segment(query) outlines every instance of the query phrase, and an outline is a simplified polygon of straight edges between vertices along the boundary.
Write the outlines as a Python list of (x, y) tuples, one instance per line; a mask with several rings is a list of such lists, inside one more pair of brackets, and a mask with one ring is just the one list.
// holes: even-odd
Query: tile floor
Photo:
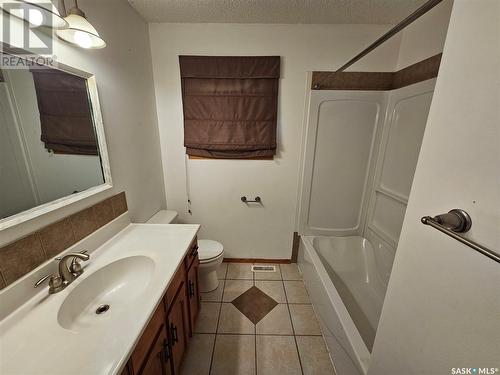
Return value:
[(295, 264), (276, 265), (276, 273), (263, 272), (255, 273), (251, 271), (251, 264), (223, 263), (218, 271), (219, 286), (214, 292), (202, 293), (202, 308), (182, 368), (182, 375), (293, 375), (329, 375), (335, 373), (314, 312), (311, 305), (299, 271)]

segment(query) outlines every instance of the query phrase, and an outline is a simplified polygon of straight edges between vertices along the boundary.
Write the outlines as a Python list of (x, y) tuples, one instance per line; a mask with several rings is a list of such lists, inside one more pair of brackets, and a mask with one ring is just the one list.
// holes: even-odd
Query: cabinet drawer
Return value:
[(146, 358), (148, 353), (159, 330), (163, 328), (166, 322), (166, 318), (164, 304), (162, 300), (154, 314), (136, 346), (134, 351), (131, 357), (131, 362), (134, 373), (138, 373), (143, 363)]
[(165, 298), (167, 311), (169, 310), (176, 295), (178, 290), (185, 284), (186, 273), (184, 265), (181, 263), (173, 278), (171, 283), (167, 290)]
[(198, 250), (197, 237), (195, 237), (191, 244), (187, 254), (185, 258), (185, 266), (186, 270), (189, 269), (192, 263), (196, 258), (198, 254)]

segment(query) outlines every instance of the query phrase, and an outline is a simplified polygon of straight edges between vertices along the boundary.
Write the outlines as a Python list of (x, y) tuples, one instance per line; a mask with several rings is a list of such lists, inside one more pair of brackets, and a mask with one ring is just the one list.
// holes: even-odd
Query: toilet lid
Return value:
[(216, 241), (212, 240), (198, 240), (198, 253), (200, 261), (206, 261), (215, 258), (219, 256), (223, 253), (223, 248), (222, 244)]

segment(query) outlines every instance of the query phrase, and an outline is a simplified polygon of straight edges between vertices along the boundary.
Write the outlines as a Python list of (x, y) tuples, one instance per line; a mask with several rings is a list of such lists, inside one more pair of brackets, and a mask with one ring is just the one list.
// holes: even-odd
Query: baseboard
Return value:
[(224, 257), (223, 262), (228, 263), (266, 263), (283, 264), (287, 264), (291, 263), (291, 259), (272, 259), (250, 258), (225, 258)]

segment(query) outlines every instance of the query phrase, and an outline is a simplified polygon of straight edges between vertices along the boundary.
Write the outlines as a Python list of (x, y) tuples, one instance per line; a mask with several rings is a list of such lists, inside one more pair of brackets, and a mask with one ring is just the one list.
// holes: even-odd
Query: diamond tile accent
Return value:
[(232, 301), (232, 304), (251, 321), (256, 325), (261, 320), (272, 310), (279, 304), (276, 301), (258, 288), (254, 286)]

